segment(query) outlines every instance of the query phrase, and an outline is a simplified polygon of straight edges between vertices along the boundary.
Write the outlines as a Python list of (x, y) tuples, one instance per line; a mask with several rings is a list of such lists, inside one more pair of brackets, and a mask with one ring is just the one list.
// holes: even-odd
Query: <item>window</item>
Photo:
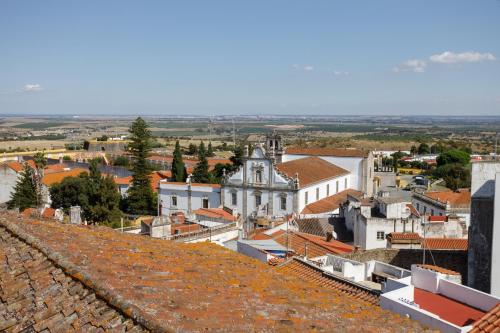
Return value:
[(172, 196), (171, 199), (171, 203), (173, 207), (176, 207), (177, 205), (177, 196)]
[(305, 203), (307, 206), (308, 202), (308, 193), (306, 190), (305, 195)]
[(377, 231), (377, 240), (384, 240), (385, 238), (385, 232), (383, 231)]
[(347, 179), (346, 177), (344, 180), (344, 189), (347, 189), (348, 188)]
[(231, 195), (231, 202), (233, 206), (237, 205), (237, 194), (236, 192), (232, 192)]
[(443, 214), (441, 213), (439, 213), (439, 216), (443, 216)]
[(256, 194), (255, 197), (255, 203), (256, 207), (259, 207), (261, 204), (261, 196), (260, 194)]
[(423, 208), (423, 212), (425, 215), (427, 211), (427, 207), (425, 205)]
[(320, 195), (319, 192), (319, 188), (316, 188), (316, 200), (319, 200)]
[(431, 215), (434, 216), (434, 209), (431, 209)]
[(205, 208), (209, 208), (209, 202), (208, 198), (203, 198), (202, 201), (202, 207)]
[(258, 183), (262, 183), (262, 170), (256, 170), (256, 178), (255, 182)]
[(336, 193), (340, 192), (339, 191), (339, 182), (337, 179), (336, 184)]
[(417, 205), (417, 211), (420, 212), (420, 204), (419, 203), (415, 204)]
[(286, 210), (287, 206), (287, 200), (286, 195), (282, 195), (280, 199), (280, 206), (281, 210)]
[(330, 187), (328, 183), (326, 186), (326, 196), (328, 197), (330, 193)]

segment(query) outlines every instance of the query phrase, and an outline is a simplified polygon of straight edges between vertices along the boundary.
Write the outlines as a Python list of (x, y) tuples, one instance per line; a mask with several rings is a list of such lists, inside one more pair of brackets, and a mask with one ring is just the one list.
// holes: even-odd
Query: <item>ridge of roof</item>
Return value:
[(339, 205), (348, 200), (348, 195), (357, 197), (361, 197), (363, 194), (363, 192), (352, 189), (347, 189), (327, 197), (309, 204), (305, 206), (301, 212), (301, 214), (319, 214), (332, 211), (339, 208)]
[(365, 158), (369, 155), (370, 151), (369, 150), (365, 150), (353, 148), (321, 148), (309, 147), (305, 148), (297, 147), (290, 147), (285, 149), (285, 154), (300, 155), (308, 155), (325, 156), (348, 157), (361, 157)]

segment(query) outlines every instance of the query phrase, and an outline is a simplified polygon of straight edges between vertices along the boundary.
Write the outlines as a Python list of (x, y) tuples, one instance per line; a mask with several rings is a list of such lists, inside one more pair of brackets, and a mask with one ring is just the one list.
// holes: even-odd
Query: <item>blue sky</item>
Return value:
[(0, 6), (0, 114), (298, 114), (359, 114), (376, 115), (401, 114), (464, 115), (500, 115), (500, 0), (440, 1), (276, 1), (119, 1), (1, 1)]

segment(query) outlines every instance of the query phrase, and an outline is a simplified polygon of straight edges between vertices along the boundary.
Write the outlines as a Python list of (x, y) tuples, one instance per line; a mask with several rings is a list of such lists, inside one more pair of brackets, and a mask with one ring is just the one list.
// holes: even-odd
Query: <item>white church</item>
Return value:
[(188, 182), (182, 184), (169, 182), (164, 180), (160, 181), (159, 192), (162, 215), (169, 215), (175, 212), (182, 211), (188, 215), (198, 208), (217, 208), (221, 206), (238, 213), (250, 229), (258, 225), (266, 225), (273, 220), (293, 215), (302, 217), (327, 216), (337, 213), (341, 199), (354, 192), (370, 196), (374, 194), (373, 168), (373, 157), (370, 151), (356, 149), (320, 148), (297, 148), (283, 149), (280, 136), (274, 133), (267, 136), (265, 144), (257, 144), (250, 156), (248, 147), (245, 147), (243, 165), (236, 171), (225, 176), (220, 187), (207, 184), (196, 184)]

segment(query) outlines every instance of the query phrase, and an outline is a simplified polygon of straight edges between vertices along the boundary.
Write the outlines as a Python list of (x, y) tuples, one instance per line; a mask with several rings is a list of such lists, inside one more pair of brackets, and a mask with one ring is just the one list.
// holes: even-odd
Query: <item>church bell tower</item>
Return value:
[(283, 148), (281, 135), (280, 135), (275, 131), (271, 132), (273, 133), (268, 133), (266, 136), (266, 141), (265, 145), (266, 153), (269, 158), (273, 158), (275, 161), (275, 163), (282, 163)]

